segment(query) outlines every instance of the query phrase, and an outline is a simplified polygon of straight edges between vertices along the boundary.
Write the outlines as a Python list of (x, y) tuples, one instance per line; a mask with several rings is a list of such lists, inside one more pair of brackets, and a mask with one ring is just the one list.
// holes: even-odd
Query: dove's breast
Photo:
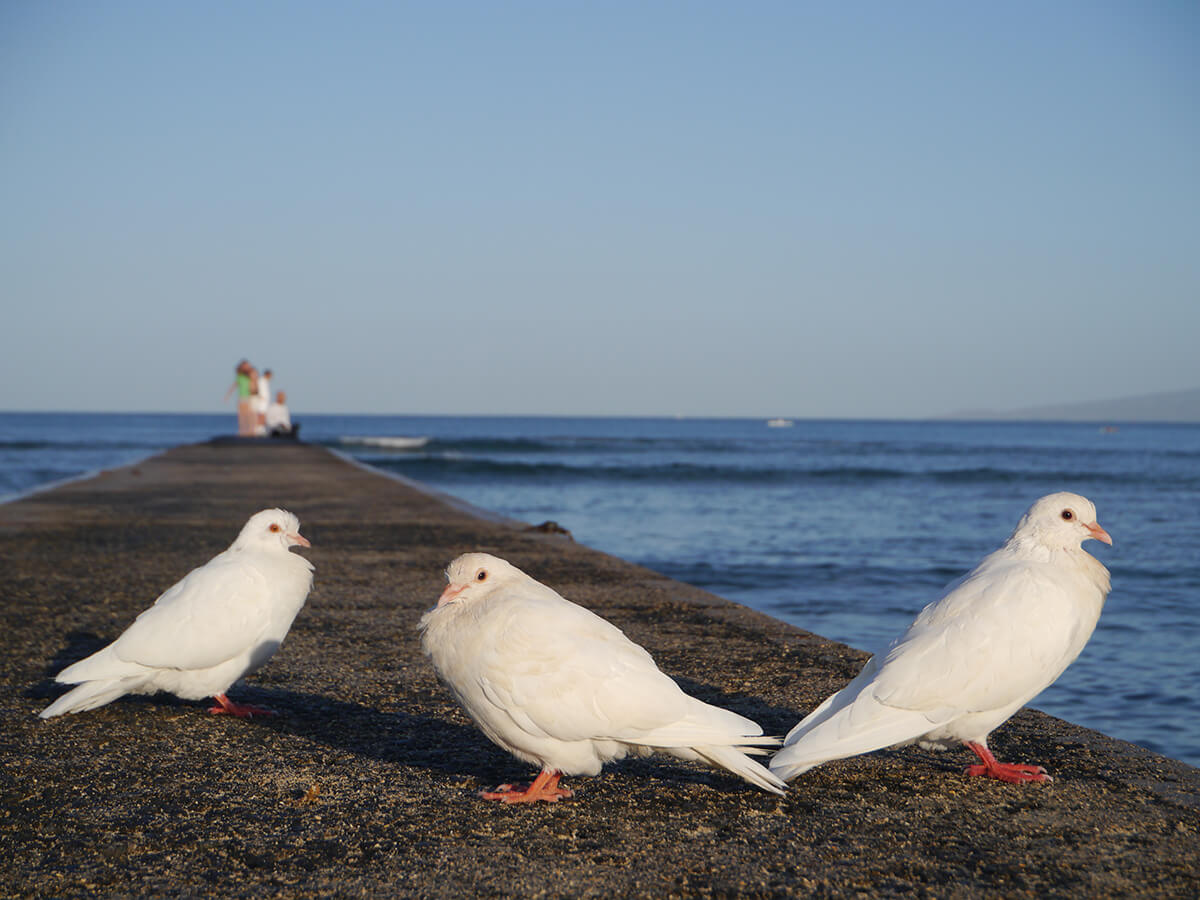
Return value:
[(567, 602), (540, 603), (535, 599), (524, 602), (493, 602), (465, 606), (453, 603), (428, 611), (421, 620), (422, 644), (440, 678), (470, 718), (491, 741), (524, 761), (570, 774), (598, 774), (604, 762), (625, 756), (630, 748), (620, 741), (587, 736), (559, 734), (557, 715), (546, 715), (546, 708), (556, 706), (554, 696), (564, 677), (563, 666), (569, 661), (556, 656), (556, 630), (551, 626), (541, 639), (542, 616), (554, 617), (557, 607)]
[(271, 592), (269, 604), (269, 619), (263, 634), (260, 650), (252, 654), (250, 671), (262, 665), (277, 650), (304, 604), (311, 589), (313, 580), (311, 564), (298, 555), (288, 554), (286, 558), (273, 563), (264, 573), (267, 577)]
[(1023, 598), (1024, 605), (1010, 608), (1007, 620), (992, 622), (992, 630), (1004, 638), (995, 640), (989, 649), (972, 655), (978, 664), (970, 679), (964, 679), (963, 715), (924, 736), (923, 742), (936, 745), (948, 741), (985, 741), (988, 734), (1055, 682), (1083, 650), (1097, 625), (1109, 586), (1107, 570), (1089, 554), (1079, 550), (1066, 565), (1061, 558), (1038, 568), (1040, 589)]
[(285, 631), (303, 606), (312, 587), (313, 579), (311, 566), (300, 557), (289, 554), (288, 564), (279, 567), (280, 571), (269, 574), (272, 579), (272, 586), (274, 593), (272, 598), (273, 622), (282, 623)]

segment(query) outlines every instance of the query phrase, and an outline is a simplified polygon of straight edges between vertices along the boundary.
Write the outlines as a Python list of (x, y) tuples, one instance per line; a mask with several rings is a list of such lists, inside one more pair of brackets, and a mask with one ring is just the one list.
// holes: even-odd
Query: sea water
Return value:
[[(1200, 765), (1200, 724), (1195, 686), (1200, 682), (1200, 425), (806, 421), (771, 428), (762, 420), (329, 416), (301, 416), (303, 436), (382, 470), (413, 478), (477, 506), (533, 524), (552, 519), (584, 543), (755, 608), (812, 631), (869, 651), (883, 647), (946, 585), (1003, 542), (1032, 500), (1052, 491), (1071, 490), (1092, 498), (1115, 546), (1086, 545), (1112, 572), (1113, 589), (1093, 639), (1073, 666), (1032, 704), (1038, 708), (1191, 763)], [(233, 416), (0, 414), (0, 498), (131, 461), (174, 445), (231, 432)]]

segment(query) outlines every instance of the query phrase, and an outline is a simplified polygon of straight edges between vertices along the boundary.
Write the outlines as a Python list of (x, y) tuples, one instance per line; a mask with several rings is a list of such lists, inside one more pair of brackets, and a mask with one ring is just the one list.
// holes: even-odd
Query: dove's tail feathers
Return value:
[(775, 748), (781, 744), (780, 738), (763, 736), (761, 727), (753, 721), (737, 713), (688, 697), (690, 705), (685, 716), (667, 724), (660, 724), (647, 731), (629, 730), (617, 736), (621, 741), (652, 747), (669, 752), (673, 749), (715, 745), (727, 745), (742, 748), (743, 752), (758, 753), (762, 751), (747, 748)]
[(663, 751), (682, 759), (699, 760), (716, 767), (726, 769), (761, 789), (782, 795), (787, 785), (762, 765), (751, 759), (751, 755), (767, 755), (783, 743), (779, 736), (765, 736), (757, 723), (735, 712), (690, 697), (692, 703), (688, 715), (678, 721), (638, 736), (636, 743)]
[(758, 733), (723, 734), (712, 742), (721, 745), (727, 745), (745, 754), (756, 755), (766, 755), (774, 751), (783, 745), (783, 739), (779, 736), (769, 736), (761, 734), (761, 730), (756, 727)]
[(885, 706), (866, 694), (846, 705), (834, 704), (821, 706), (789, 734), (786, 744), (770, 761), (770, 770), (786, 782), (820, 764), (910, 742), (929, 732), (935, 725), (923, 713)]
[(856, 698), (856, 694), (851, 692), (848, 687), (830, 696), (815, 709), (797, 723), (787, 734), (784, 741), (785, 747), (800, 740), (804, 735), (853, 702)]
[(795, 743), (804, 735), (828, 719), (838, 714), (848, 707), (855, 704), (863, 690), (872, 685), (880, 667), (878, 656), (874, 656), (867, 663), (857, 676), (839, 690), (830, 695), (819, 705), (792, 728), (786, 736), (784, 741), (785, 747)]
[(782, 796), (786, 789), (786, 783), (764, 766), (749, 758), (746, 754), (755, 750), (744, 750), (731, 746), (697, 746), (692, 748), (700, 758), (712, 765), (725, 769), (764, 790)]
[(83, 712), (103, 706), (128, 693), (135, 692), (146, 680), (146, 676), (131, 676), (125, 678), (84, 682), (56, 700), (39, 714), (40, 718), (46, 719), (65, 714)]
[(752, 743), (739, 742), (735, 744), (736, 748), (746, 755), (755, 756), (764, 756), (771, 755), (783, 745), (783, 738), (776, 736), (763, 736), (749, 739)]
[(98, 681), (113, 681), (146, 674), (149, 670), (144, 666), (124, 660), (117, 656), (113, 643), (88, 656), (68, 666), (56, 675), (55, 680), (60, 683), (73, 684)]

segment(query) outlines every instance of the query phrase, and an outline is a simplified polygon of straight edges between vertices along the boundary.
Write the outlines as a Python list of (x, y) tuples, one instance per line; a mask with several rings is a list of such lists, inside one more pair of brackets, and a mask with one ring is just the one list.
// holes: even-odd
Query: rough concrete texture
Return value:
[[(476, 791), (535, 773), (485, 740), (454, 704), (419, 649), (415, 624), (442, 590), (444, 566), (461, 551), (494, 552), (619, 625), (690, 692), (753, 718), (778, 734), (859, 670), (865, 655), (555, 535), (478, 517), (428, 493), (350, 464), (317, 447), (231, 444), (182, 447), (138, 464), (0, 506), (0, 542), (3, 698), (0, 702), (0, 894), (16, 896), (152, 895), (257, 896), (882, 896), (1197, 896), (1200, 883), (1200, 771), (1034, 711), (1024, 711), (993, 735), (1001, 759), (1042, 763), (1057, 778), (1053, 784), (1016, 786), (962, 777), (969, 752), (887, 751), (818, 768), (797, 781), (783, 800), (724, 774), (662, 756), (614, 764), (596, 778), (568, 778), (575, 800), (511, 808), (479, 800)], [(316, 586), (279, 654), (231, 696), (279, 710), (278, 718), (245, 721), (207, 715), (205, 706), (164, 696), (122, 699), (98, 710), (46, 722), (35, 716), (59, 691), (52, 674), (111, 640), (166, 587), (228, 545), (251, 512), (275, 504), (297, 512), (313, 545)]]

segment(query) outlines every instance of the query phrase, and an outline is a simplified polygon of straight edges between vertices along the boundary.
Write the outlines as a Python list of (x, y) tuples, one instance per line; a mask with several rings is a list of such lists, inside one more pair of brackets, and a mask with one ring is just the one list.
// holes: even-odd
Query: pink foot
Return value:
[(557, 786), (563, 773), (543, 770), (532, 784), (522, 790), (511, 784), (502, 784), (494, 792), (482, 791), (478, 794), (484, 799), (498, 801), (504, 803), (530, 803), (539, 801), (556, 802), (561, 799), (574, 797), (570, 789)]
[(229, 715), (241, 718), (251, 718), (255, 716), (273, 716), (277, 715), (273, 710), (249, 704), (240, 704), (231, 700), (223, 693), (218, 693), (214, 697), (218, 704), (209, 708), (208, 713), (215, 715)]
[(1025, 783), (1029, 782), (1046, 783), (1054, 781), (1044, 768), (1037, 765), (1000, 763), (986, 746), (977, 742), (965, 742), (967, 746), (979, 757), (981, 764), (969, 766), (963, 771), (968, 777), (983, 776), (1010, 783)]

